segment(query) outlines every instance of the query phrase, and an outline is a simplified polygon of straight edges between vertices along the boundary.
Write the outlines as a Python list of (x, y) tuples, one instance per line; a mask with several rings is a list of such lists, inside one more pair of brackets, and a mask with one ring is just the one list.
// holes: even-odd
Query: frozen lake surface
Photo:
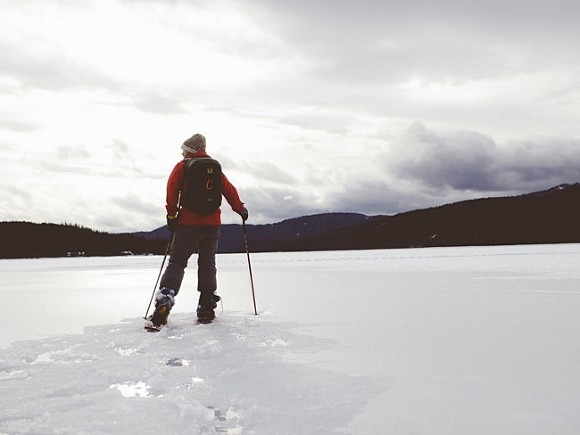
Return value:
[(142, 332), (143, 319), (162, 260), (161, 256), (142, 257), (0, 260), (0, 295), (5, 328), (0, 333), (0, 434), (147, 434), (151, 433), (310, 434), (570, 434), (580, 434), (580, 267), (580, 244), (558, 245), (253, 254), (252, 261), (259, 315), (254, 317), (246, 255), (218, 255), (218, 282), (224, 310), (213, 325), (194, 325), (197, 296), (195, 268), (190, 268), (166, 329), (156, 334)]

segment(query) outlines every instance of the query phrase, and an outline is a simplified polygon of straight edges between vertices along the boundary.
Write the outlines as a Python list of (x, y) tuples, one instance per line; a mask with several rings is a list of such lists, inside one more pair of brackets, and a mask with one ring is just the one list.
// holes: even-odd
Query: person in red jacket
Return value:
[[(188, 261), (194, 253), (198, 252), (198, 290), (200, 294), (197, 313), (199, 322), (211, 322), (215, 317), (215, 309), (220, 298), (216, 293), (217, 287), (215, 257), (220, 236), (221, 212), (219, 208), (208, 214), (199, 213), (187, 208), (182, 204), (186, 188), (184, 177), (186, 165), (190, 159), (198, 159), (211, 158), (206, 152), (206, 140), (202, 134), (195, 134), (181, 145), (183, 160), (176, 164), (168, 179), (166, 201), (167, 225), (172, 234), (173, 240), (171, 245), (169, 261), (161, 279), (159, 288), (156, 294), (156, 308), (150, 320), (155, 327), (166, 324), (169, 313), (175, 302), (175, 297), (179, 292)], [(222, 171), (221, 176), (222, 194), (233, 210), (241, 216), (244, 222), (248, 219), (248, 212), (240, 198), (236, 189)]]

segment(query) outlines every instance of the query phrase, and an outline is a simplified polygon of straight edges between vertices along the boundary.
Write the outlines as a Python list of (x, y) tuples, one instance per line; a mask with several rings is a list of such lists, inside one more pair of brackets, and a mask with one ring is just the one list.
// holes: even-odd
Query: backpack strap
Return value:
[(187, 167), (187, 159), (184, 158), (182, 162), (183, 164), (182, 172), (180, 181), (179, 185), (179, 189), (177, 205), (177, 208), (178, 214), (182, 207), (181, 201), (184, 190), (184, 182), (185, 174)]

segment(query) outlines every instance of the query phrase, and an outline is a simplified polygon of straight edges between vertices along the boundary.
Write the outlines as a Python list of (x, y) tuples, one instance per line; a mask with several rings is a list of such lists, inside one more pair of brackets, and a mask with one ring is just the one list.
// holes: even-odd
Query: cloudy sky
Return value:
[[(0, 0), (0, 221), (67, 222), (111, 232), (151, 230), (165, 224), (165, 187), (168, 174), (180, 158), (180, 143), (197, 131), (207, 136), (208, 152), (219, 160), (247, 206), (253, 223), (269, 223), (302, 215), (334, 211), (389, 214), (477, 197), (514, 195), (580, 181), (580, 4), (575, 0), (398, 1), (384, 0), (189, 0)], [(239, 217), (225, 207), (223, 222), (238, 222)]]

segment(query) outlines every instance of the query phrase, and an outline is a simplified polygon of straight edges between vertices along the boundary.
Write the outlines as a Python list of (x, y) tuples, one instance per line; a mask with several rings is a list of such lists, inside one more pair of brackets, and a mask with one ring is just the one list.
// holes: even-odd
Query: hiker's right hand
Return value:
[(241, 219), (245, 222), (248, 219), (249, 215), (248, 211), (244, 206), (241, 211), (238, 211), (238, 214), (243, 218)]
[(175, 231), (177, 224), (177, 216), (175, 216), (167, 215), (166, 218), (167, 222), (167, 226), (170, 232), (172, 233)]

